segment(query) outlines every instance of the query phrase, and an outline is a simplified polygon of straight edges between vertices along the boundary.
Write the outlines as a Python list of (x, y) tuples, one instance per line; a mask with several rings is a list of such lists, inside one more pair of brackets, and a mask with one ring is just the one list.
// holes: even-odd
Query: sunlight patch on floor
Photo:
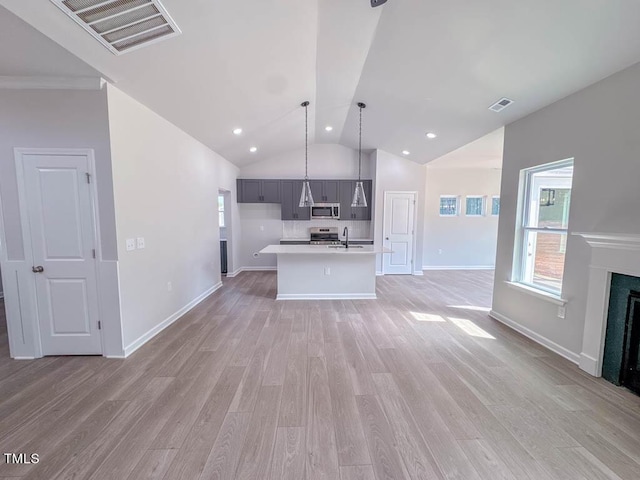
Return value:
[(482, 338), (493, 339), (495, 340), (495, 337), (491, 335), (471, 321), (467, 319), (458, 318), (452, 317), (447, 317), (450, 321), (466, 333), (471, 336)]
[(426, 313), (416, 312), (411, 311), (410, 313), (415, 320), (422, 322), (444, 322), (446, 321), (443, 317), (439, 315)]
[(473, 311), (490, 312), (491, 308), (487, 307), (468, 305), (449, 305), (446, 307), (451, 308), (469, 310)]

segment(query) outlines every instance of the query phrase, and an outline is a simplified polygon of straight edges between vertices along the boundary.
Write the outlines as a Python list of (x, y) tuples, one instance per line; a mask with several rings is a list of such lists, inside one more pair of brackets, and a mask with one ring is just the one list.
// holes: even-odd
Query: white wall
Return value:
[(499, 227), (493, 310), (501, 315), (556, 345), (555, 349), (575, 358), (581, 351), (584, 326), (589, 258), (589, 248), (581, 237), (569, 235), (566, 256), (563, 295), (568, 301), (565, 319), (558, 319), (556, 306), (525, 293), (521, 293), (506, 286), (504, 282), (510, 279), (512, 269), (519, 173), (521, 169), (571, 157), (575, 158), (569, 227), (570, 232), (640, 233), (640, 189), (637, 184), (640, 177), (640, 136), (637, 129), (640, 124), (640, 96), (637, 91), (640, 80), (640, 63), (528, 116), (506, 127), (501, 195), (502, 205)]
[[(375, 200), (372, 216), (374, 224), (374, 241), (376, 245), (383, 245), (383, 219), (384, 191), (417, 191), (417, 218), (415, 227), (416, 235), (416, 240), (414, 262), (414, 273), (421, 273), (424, 239), (425, 173), (426, 167), (409, 160), (402, 158), (381, 150), (376, 150), (373, 155), (373, 164), (372, 169), (375, 174), (374, 184)], [(376, 270), (382, 273), (382, 256), (378, 255)]]
[[(493, 195), (499, 195), (501, 171), (497, 169), (479, 168), (435, 168), (426, 166), (425, 222), (424, 231), (423, 269), (443, 268), (494, 267), (497, 241), (498, 217), (491, 215), (491, 201)], [(465, 217), (465, 199), (466, 195), (481, 195), (487, 198), (486, 214), (481, 217)], [(458, 217), (441, 217), (439, 213), (440, 195), (460, 195), (460, 211)]]
[[(345, 146), (334, 144), (315, 144), (309, 146), (308, 163), (308, 170), (310, 179), (356, 179), (358, 175), (358, 152)], [(283, 178), (300, 179), (304, 178), (305, 153), (303, 148), (265, 159), (256, 158), (257, 162), (241, 167), (240, 178)], [(370, 156), (363, 152), (362, 159), (362, 179), (371, 179)]]
[[(295, 228), (283, 229), (280, 204), (239, 204), (240, 228), (243, 233), (239, 251), (239, 268), (262, 269), (276, 268), (276, 255), (260, 255), (256, 258), (252, 255), (270, 244), (277, 244), (289, 230), (296, 231), (319, 224), (319, 222), (295, 222)], [(344, 146), (335, 144), (314, 144), (309, 147), (309, 177), (319, 179), (356, 179), (358, 175), (358, 152)], [(244, 166), (240, 169), (240, 178), (286, 178), (299, 179), (304, 178), (304, 149), (299, 149)], [(362, 179), (371, 179), (371, 157), (363, 153), (362, 160)], [(370, 230), (370, 222), (364, 222), (368, 225), (364, 230)], [(349, 225), (345, 221), (340, 224)]]
[[(129, 353), (179, 314), (188, 306), (220, 285), (219, 233), (217, 210), (218, 187), (235, 190), (235, 175), (237, 171), (220, 156), (141, 104), (112, 86), (108, 86), (108, 97), (115, 206), (119, 259), (121, 309), (125, 350)], [(125, 251), (126, 238), (145, 237), (146, 248), (142, 250)], [(173, 290), (167, 289), (170, 281)]]
[[(101, 248), (98, 269), (102, 300), (101, 304), (109, 312), (103, 311), (105, 353), (117, 355), (121, 352), (121, 334), (118, 314), (117, 281), (117, 257), (107, 107), (107, 91), (53, 90), (0, 90), (0, 193), (6, 245), (2, 245), (5, 304), (7, 313), (11, 352), (14, 357), (33, 357), (36, 353), (36, 334), (33, 328), (33, 306), (29, 300), (33, 297), (32, 284), (31, 261), (25, 255), (21, 230), (14, 153), (14, 147), (43, 148), (92, 148), (95, 154)], [(21, 303), (18, 303), (19, 290)]]

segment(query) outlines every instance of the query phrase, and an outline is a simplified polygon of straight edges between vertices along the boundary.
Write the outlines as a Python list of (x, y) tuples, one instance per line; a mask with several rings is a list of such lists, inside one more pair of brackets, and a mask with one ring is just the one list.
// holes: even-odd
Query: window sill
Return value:
[(568, 300), (561, 298), (561, 297), (533, 287), (519, 283), (508, 281), (504, 281), (509, 287), (514, 289), (531, 295), (559, 306), (565, 306)]

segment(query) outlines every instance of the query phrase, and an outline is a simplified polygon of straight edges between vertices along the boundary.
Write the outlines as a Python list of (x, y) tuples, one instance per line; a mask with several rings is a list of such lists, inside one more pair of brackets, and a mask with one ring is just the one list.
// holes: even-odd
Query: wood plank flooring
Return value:
[(283, 480), (520, 479), (541, 480), (640, 479), (640, 397), (584, 373), (574, 365), (489, 318), (492, 272), (427, 272), (424, 277), (378, 277), (378, 301), (275, 301), (276, 275), (271, 272), (246, 273), (224, 281), (224, 287), (125, 361), (91, 357), (61, 357), (27, 361), (9, 360), (4, 312), (0, 313), (0, 452), (39, 453), (39, 464), (9, 465), (0, 457), (0, 478), (54, 480), (71, 479), (158, 480), (203, 479)]

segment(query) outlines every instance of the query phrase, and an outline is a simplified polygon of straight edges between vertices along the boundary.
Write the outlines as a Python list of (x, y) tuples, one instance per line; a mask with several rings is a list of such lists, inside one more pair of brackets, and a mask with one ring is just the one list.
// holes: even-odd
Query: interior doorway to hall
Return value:
[(231, 192), (223, 189), (219, 189), (217, 202), (218, 208), (218, 221), (220, 232), (220, 266), (222, 276), (226, 276), (228, 273), (233, 272), (233, 265), (231, 251), (231, 239), (233, 234), (232, 229), (231, 200)]

